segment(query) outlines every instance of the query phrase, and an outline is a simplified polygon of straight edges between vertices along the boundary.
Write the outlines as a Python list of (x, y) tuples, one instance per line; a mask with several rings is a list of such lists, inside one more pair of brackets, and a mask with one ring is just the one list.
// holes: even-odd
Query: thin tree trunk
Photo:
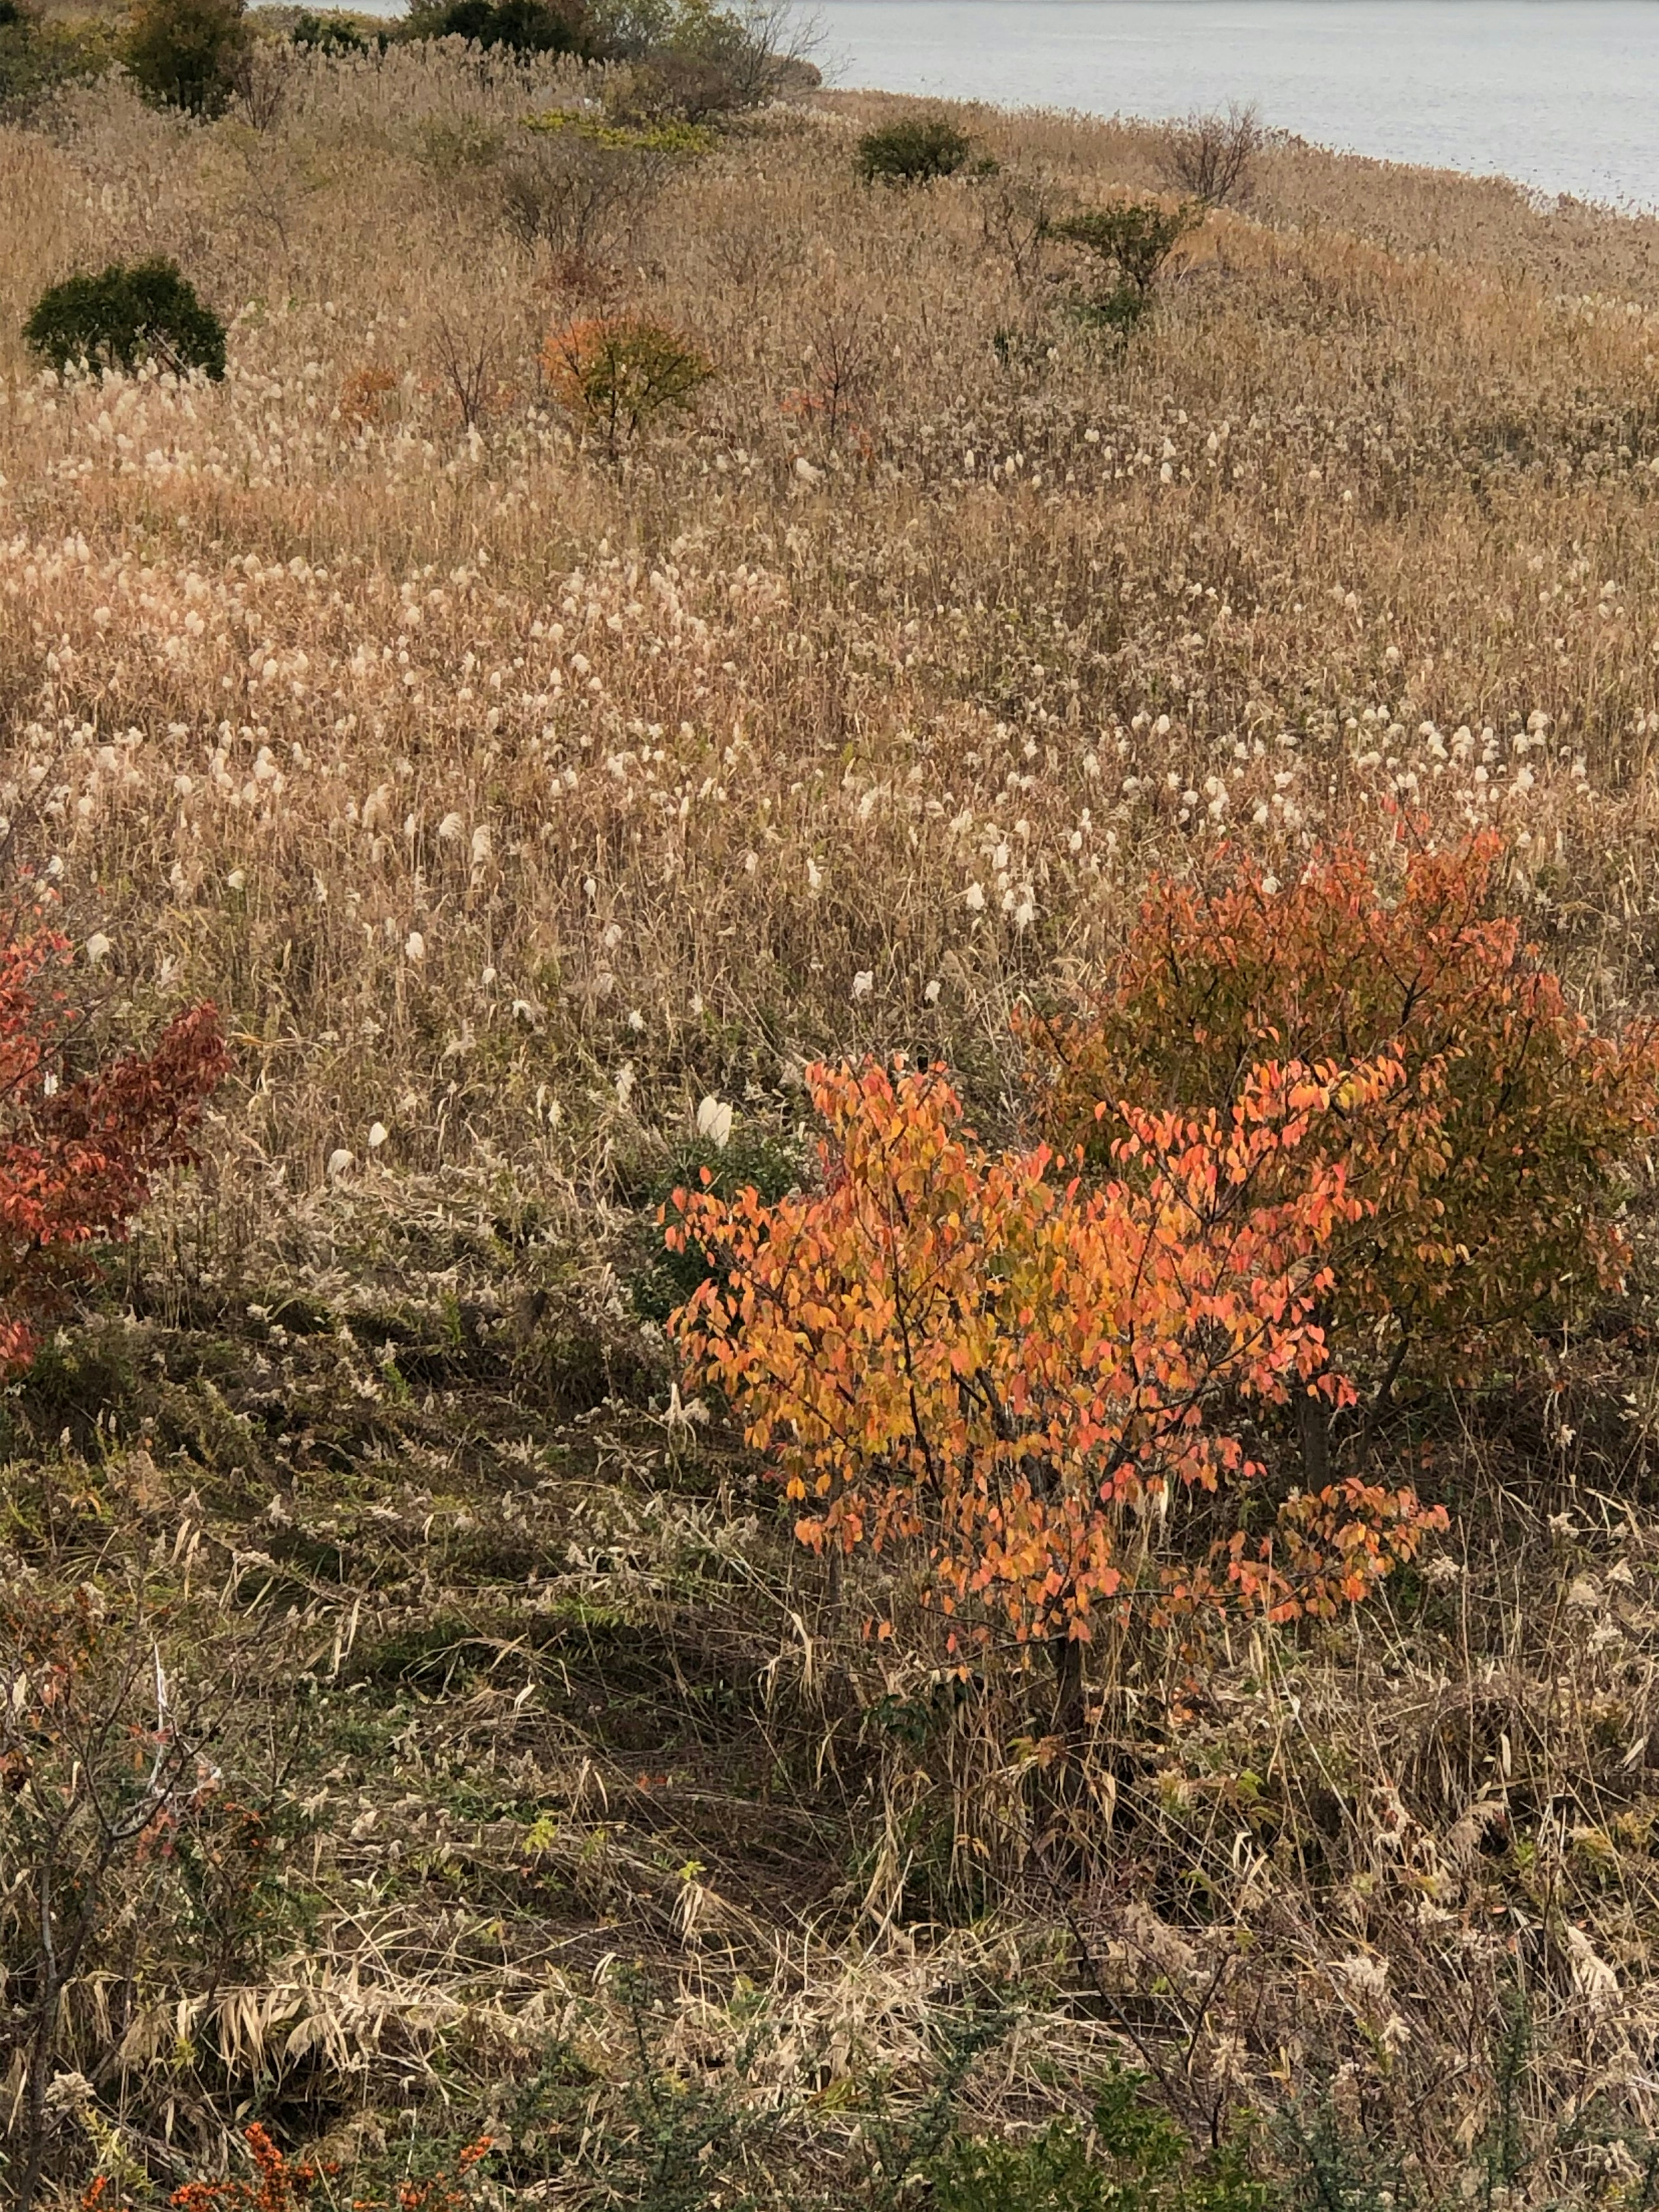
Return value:
[(1316, 1492), (1328, 1486), (1330, 1481), (1329, 1407), (1325, 1399), (1305, 1392), (1297, 1400), (1304, 1480), (1309, 1489)]
[(1064, 1738), (1069, 1757), (1081, 1748), (1084, 1719), (1084, 1646), (1079, 1641), (1065, 1636), (1050, 1639), (1049, 1650), (1055, 1674), (1054, 1717), (1054, 1732)]

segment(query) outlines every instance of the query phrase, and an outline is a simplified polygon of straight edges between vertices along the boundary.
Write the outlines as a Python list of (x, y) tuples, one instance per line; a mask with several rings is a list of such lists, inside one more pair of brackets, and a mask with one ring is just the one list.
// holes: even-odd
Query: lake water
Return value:
[(1256, 102), (1265, 122), (1331, 146), (1391, 159), (1513, 177), (1536, 189), (1620, 204), (1659, 207), (1659, 0), (805, 0), (824, 33), (820, 60), (837, 86), (1163, 118), (1236, 100)]

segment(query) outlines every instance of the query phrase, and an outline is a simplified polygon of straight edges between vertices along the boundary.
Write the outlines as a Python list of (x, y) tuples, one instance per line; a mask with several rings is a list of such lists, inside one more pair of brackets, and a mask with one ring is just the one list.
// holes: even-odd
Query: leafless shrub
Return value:
[(493, 180), (501, 218), (512, 235), (527, 249), (544, 244), (556, 254), (604, 261), (621, 249), (661, 185), (671, 166), (667, 159), (629, 148), (613, 147), (574, 131), (527, 135), (495, 167)]
[(978, 199), (983, 241), (988, 250), (1006, 263), (1017, 289), (1027, 296), (1041, 285), (1048, 269), (1055, 199), (1045, 173), (1029, 177), (1003, 173), (989, 181)]
[(860, 416), (862, 404), (873, 396), (880, 351), (879, 331), (863, 301), (830, 298), (816, 313), (802, 367), (802, 384), (787, 404), (787, 412), (817, 428), (825, 456), (834, 452), (844, 433), (860, 441), (868, 439)]
[(432, 349), (439, 381), (456, 406), (462, 430), (469, 434), (481, 428), (507, 397), (503, 376), (507, 357), (506, 336), (498, 319), (461, 307), (437, 314), (432, 325)]
[(240, 133), (233, 155), (241, 183), (229, 203), (237, 216), (251, 230), (262, 231), (275, 241), (285, 262), (291, 258), (294, 174), (286, 150), (270, 130)]
[(614, 303), (622, 280), (615, 265), (594, 259), (577, 252), (554, 254), (548, 273), (548, 289), (562, 309), (586, 305), (601, 313)]
[[(750, 321), (758, 314), (763, 297), (791, 256), (791, 241), (780, 237), (775, 226), (749, 220), (720, 229), (707, 240), (705, 249), (713, 281), (720, 295), (731, 298)], [(799, 252), (799, 240), (793, 241), (794, 250)]]
[(1264, 142), (1264, 130), (1255, 106), (1233, 103), (1224, 111), (1194, 114), (1169, 131), (1161, 149), (1161, 164), (1171, 185), (1210, 207), (1245, 201), (1249, 196), (1254, 161)]
[(289, 104), (297, 78), (305, 65), (304, 56), (289, 41), (258, 37), (248, 41), (232, 68), (232, 112), (257, 131), (270, 131), (280, 120)]

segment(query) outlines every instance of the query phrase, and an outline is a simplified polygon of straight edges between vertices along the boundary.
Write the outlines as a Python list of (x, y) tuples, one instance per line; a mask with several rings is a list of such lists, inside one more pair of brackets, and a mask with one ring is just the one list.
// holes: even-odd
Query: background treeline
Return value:
[(696, 123), (752, 108), (786, 89), (799, 90), (817, 82), (806, 38), (776, 0), (742, 0), (737, 7), (717, 7), (703, 0), (425, 0), (390, 21), (341, 9), (317, 11), (292, 6), (248, 9), (245, 0), (139, 0), (130, 9), (99, 5), (77, 10), (51, 0), (4, 0), (0, 10), (0, 114), (25, 118), (61, 88), (88, 83), (118, 66), (149, 99), (199, 117), (214, 117), (237, 106), (258, 122), (277, 94), (284, 45), (321, 58), (385, 53), (392, 42), (453, 38), (506, 58), (562, 57), (626, 68), (632, 110)]

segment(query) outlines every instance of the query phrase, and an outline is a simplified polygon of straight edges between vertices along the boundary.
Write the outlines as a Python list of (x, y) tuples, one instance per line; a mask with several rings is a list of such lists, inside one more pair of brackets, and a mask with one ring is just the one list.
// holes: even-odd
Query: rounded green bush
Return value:
[(921, 183), (956, 173), (966, 164), (972, 148), (968, 136), (943, 117), (911, 117), (863, 135), (855, 153), (855, 165), (864, 182)]
[(138, 264), (110, 264), (100, 275), (75, 275), (41, 295), (23, 327), (24, 340), (61, 375), (72, 362), (131, 374), (147, 358), (181, 374), (198, 368), (216, 381), (225, 374), (227, 331), (222, 321), (200, 302), (193, 288), (169, 259), (155, 258)]

